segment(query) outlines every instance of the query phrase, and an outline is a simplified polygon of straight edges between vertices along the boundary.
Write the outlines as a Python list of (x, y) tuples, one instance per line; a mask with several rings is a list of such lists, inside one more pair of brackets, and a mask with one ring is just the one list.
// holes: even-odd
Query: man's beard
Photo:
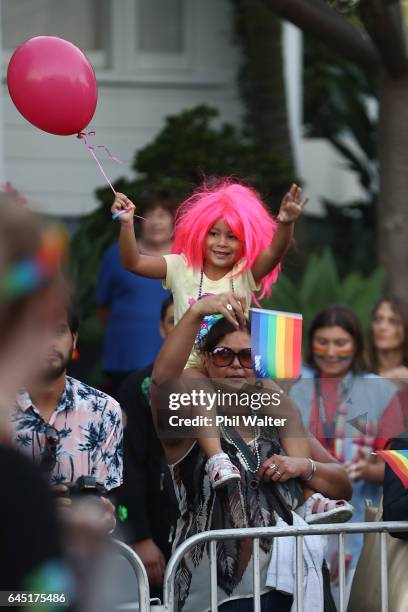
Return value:
[(49, 366), (42, 370), (40, 374), (40, 378), (45, 382), (50, 382), (58, 379), (64, 372), (68, 367), (71, 360), (71, 350), (65, 358), (62, 353), (53, 353), (61, 359), (60, 365), (54, 366)]

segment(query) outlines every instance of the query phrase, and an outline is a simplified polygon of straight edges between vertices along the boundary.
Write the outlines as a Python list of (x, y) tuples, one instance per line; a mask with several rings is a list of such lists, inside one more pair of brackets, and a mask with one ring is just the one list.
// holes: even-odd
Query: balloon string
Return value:
[[(112, 184), (96, 154), (94, 150), (96, 148), (103, 148), (106, 152), (110, 158), (118, 163), (124, 163), (119, 158), (111, 154), (110, 150), (104, 145), (92, 145), (88, 142), (88, 138), (96, 135), (95, 131), (91, 131), (87, 133), (83, 132), (77, 133), (77, 138), (83, 140), (86, 147), (89, 151), (93, 157), (98, 166), (101, 173), (104, 177), (109, 185), (114, 195), (116, 196), (116, 192)], [(140, 219), (145, 220), (145, 218), (135, 214), (134, 216)], [(123, 211), (118, 214), (117, 212), (115, 218), (127, 211)]]
[(116, 192), (102, 165), (98, 159), (94, 151), (89, 147), (87, 147), (97, 164), (102, 174), (105, 178), (114, 194), (116, 197)]

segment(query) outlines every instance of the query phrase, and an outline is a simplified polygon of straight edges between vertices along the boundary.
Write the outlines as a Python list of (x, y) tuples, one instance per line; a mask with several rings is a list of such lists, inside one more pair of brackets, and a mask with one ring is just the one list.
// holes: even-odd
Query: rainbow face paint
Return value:
[[(342, 361), (351, 360), (354, 355), (354, 348), (344, 348), (336, 347), (333, 354), (330, 355), (330, 359), (338, 361)], [(329, 357), (328, 352), (328, 347), (324, 346), (319, 343), (313, 343), (313, 354), (315, 358), (325, 359), (325, 358)]]

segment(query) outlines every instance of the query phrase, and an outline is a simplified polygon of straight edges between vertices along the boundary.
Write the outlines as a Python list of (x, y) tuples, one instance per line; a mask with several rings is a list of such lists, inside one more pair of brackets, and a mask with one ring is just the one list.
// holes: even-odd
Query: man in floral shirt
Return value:
[(50, 338), (44, 365), (38, 378), (17, 396), (13, 418), (15, 430), (15, 439), (17, 447), (37, 461), (49, 473), (51, 484), (67, 484), (75, 482), (80, 476), (92, 476), (108, 490), (118, 487), (122, 481), (122, 423), (120, 406), (114, 399), (104, 393), (68, 376), (66, 372), (77, 343), (79, 321), (70, 299), (56, 320)]

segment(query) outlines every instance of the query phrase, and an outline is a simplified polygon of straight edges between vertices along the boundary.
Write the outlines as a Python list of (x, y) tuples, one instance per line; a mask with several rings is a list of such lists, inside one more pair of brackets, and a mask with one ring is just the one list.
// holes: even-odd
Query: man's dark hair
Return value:
[(308, 337), (308, 346), (306, 363), (316, 368), (314, 360), (313, 349), (312, 345), (315, 332), (320, 328), (338, 326), (350, 334), (354, 340), (355, 352), (351, 368), (355, 373), (366, 369), (364, 357), (364, 343), (363, 334), (360, 322), (356, 314), (349, 306), (342, 304), (332, 304), (321, 310), (315, 317), (310, 325)]
[(67, 306), (67, 319), (69, 328), (72, 335), (78, 333), (80, 321), (80, 318), (78, 305), (73, 295), (68, 297)]
[(138, 214), (144, 215), (158, 208), (162, 208), (174, 215), (175, 211), (177, 207), (177, 203), (175, 198), (170, 191), (162, 189), (164, 190), (146, 190), (141, 193), (137, 201)]
[(161, 315), (160, 315), (162, 323), (164, 321), (167, 311), (168, 308), (174, 303), (173, 296), (171, 295), (164, 300), (163, 301), (161, 307)]
[(59, 290), (63, 297), (63, 304), (66, 309), (68, 327), (69, 327), (71, 334), (75, 334), (78, 332), (80, 323), (80, 315), (79, 306), (74, 292), (71, 283), (67, 279), (61, 276), (59, 279)]

